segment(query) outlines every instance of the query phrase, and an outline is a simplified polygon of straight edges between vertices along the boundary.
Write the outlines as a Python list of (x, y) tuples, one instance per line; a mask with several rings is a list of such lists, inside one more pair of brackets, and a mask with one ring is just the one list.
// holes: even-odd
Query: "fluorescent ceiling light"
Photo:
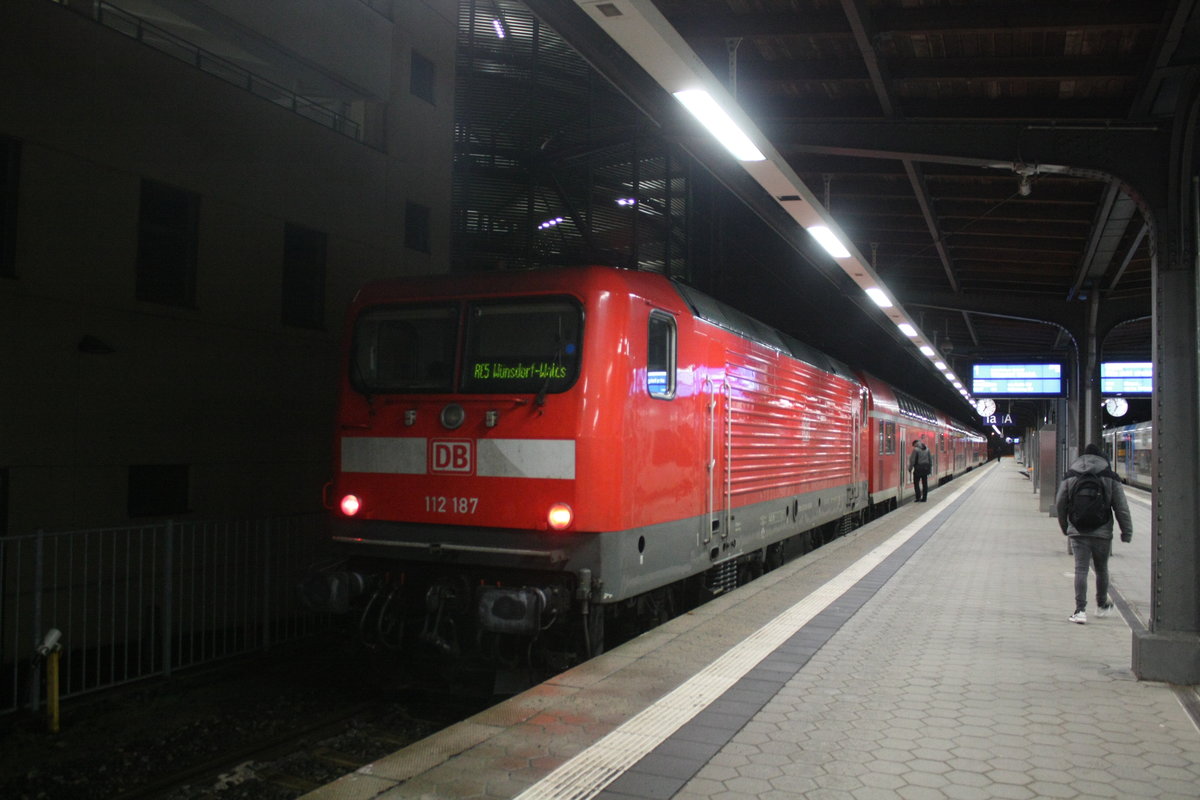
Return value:
[(943, 361), (939, 360), (934, 362), (934, 366), (941, 371), (945, 372), (947, 369), (947, 365)]
[(846, 258), (850, 256), (849, 252), (833, 232), (827, 226), (817, 225), (807, 228), (808, 233), (813, 236), (832, 257), (837, 258)]
[(935, 352), (932, 347), (927, 345), (923, 345), (918, 349), (926, 356), (931, 358), (935, 356)]
[(918, 334), (915, 328), (910, 323), (898, 323), (897, 328), (907, 336), (914, 339)]
[(864, 290), (868, 296), (881, 308), (891, 308), (893, 304), (881, 288), (875, 287), (870, 287)]
[(702, 89), (691, 89), (673, 93), (675, 97), (704, 125), (707, 130), (740, 161), (762, 161), (766, 158), (708, 92)]

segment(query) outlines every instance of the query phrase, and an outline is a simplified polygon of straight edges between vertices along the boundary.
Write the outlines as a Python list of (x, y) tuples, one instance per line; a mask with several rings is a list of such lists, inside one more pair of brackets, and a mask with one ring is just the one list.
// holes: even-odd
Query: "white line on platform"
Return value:
[(586, 800), (593, 797), (720, 696), (756, 665), (935, 518), (940, 507), (958, 498), (989, 470), (980, 469), (958, 480), (964, 481), (954, 492), (815, 591), (744, 639), (694, 676), (585, 750), (578, 754), (517, 796), (516, 800)]

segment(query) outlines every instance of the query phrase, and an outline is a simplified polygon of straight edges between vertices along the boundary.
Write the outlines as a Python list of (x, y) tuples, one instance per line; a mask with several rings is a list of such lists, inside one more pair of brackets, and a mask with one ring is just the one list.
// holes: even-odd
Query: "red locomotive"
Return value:
[(512, 663), (571, 663), (603, 649), (605, 623), (663, 619), (702, 599), (726, 590), (906, 499), (907, 442), (922, 437), (935, 455), (935, 482), (984, 462), (983, 437), (949, 424), (941, 414), (694, 290), (658, 275), (597, 266), (552, 270), (400, 279), (377, 282), (360, 290), (348, 314), (334, 453), (335, 475), (326, 495), (348, 561), (322, 585), (325, 601), (340, 610), (357, 609), (364, 638), (399, 649), (425, 645), (454, 656)]

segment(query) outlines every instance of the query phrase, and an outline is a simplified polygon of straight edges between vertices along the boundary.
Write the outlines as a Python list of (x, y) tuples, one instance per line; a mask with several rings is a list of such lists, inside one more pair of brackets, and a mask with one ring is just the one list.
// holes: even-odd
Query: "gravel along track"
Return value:
[(488, 695), (461, 692), (461, 687), (398, 686), (350, 657), (339, 643), (316, 642), (253, 660), (231, 663), (201, 673), (196, 671), (62, 703), (60, 734), (47, 734), (42, 720), (23, 713), (0, 718), (0, 799), (17, 800), (133, 800), (143, 798), (289, 800), (484, 709), (494, 700)]

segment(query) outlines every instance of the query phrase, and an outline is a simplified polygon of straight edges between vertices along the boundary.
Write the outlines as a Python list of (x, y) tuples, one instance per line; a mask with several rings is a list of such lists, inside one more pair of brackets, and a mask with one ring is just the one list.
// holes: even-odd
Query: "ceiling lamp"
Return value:
[(824, 225), (814, 225), (806, 228), (807, 232), (822, 245), (822, 246), (829, 254), (835, 258), (847, 258), (851, 255), (845, 246), (838, 237), (834, 234), (830, 228)]
[[(881, 307), (889, 318), (898, 324), (906, 315), (885, 290), (873, 266), (856, 249), (821, 201), (816, 197), (758, 127), (651, 0), (573, 0), (580, 8), (662, 88), (674, 96), (740, 162), (745, 172), (779, 203), (780, 207), (822, 245), (846, 275)], [(920, 351), (932, 359), (938, 356), (934, 349), (925, 344)], [(916, 344), (923, 338), (914, 327)], [(1030, 167), (1029, 175), (1037, 173), (1037, 167)]]
[(1018, 175), (1018, 194), (1023, 197), (1030, 196), (1032, 189), (1032, 177), (1038, 173), (1038, 168), (1035, 166), (1030, 166), (1022, 164), (1018, 164), (1013, 167), (1014, 172)]
[(763, 161), (766, 157), (751, 141), (728, 114), (706, 90), (697, 88), (674, 92), (674, 97), (732, 154), (740, 161)]
[(870, 286), (863, 291), (881, 308), (892, 308), (893, 304), (884, 291), (880, 287)]

